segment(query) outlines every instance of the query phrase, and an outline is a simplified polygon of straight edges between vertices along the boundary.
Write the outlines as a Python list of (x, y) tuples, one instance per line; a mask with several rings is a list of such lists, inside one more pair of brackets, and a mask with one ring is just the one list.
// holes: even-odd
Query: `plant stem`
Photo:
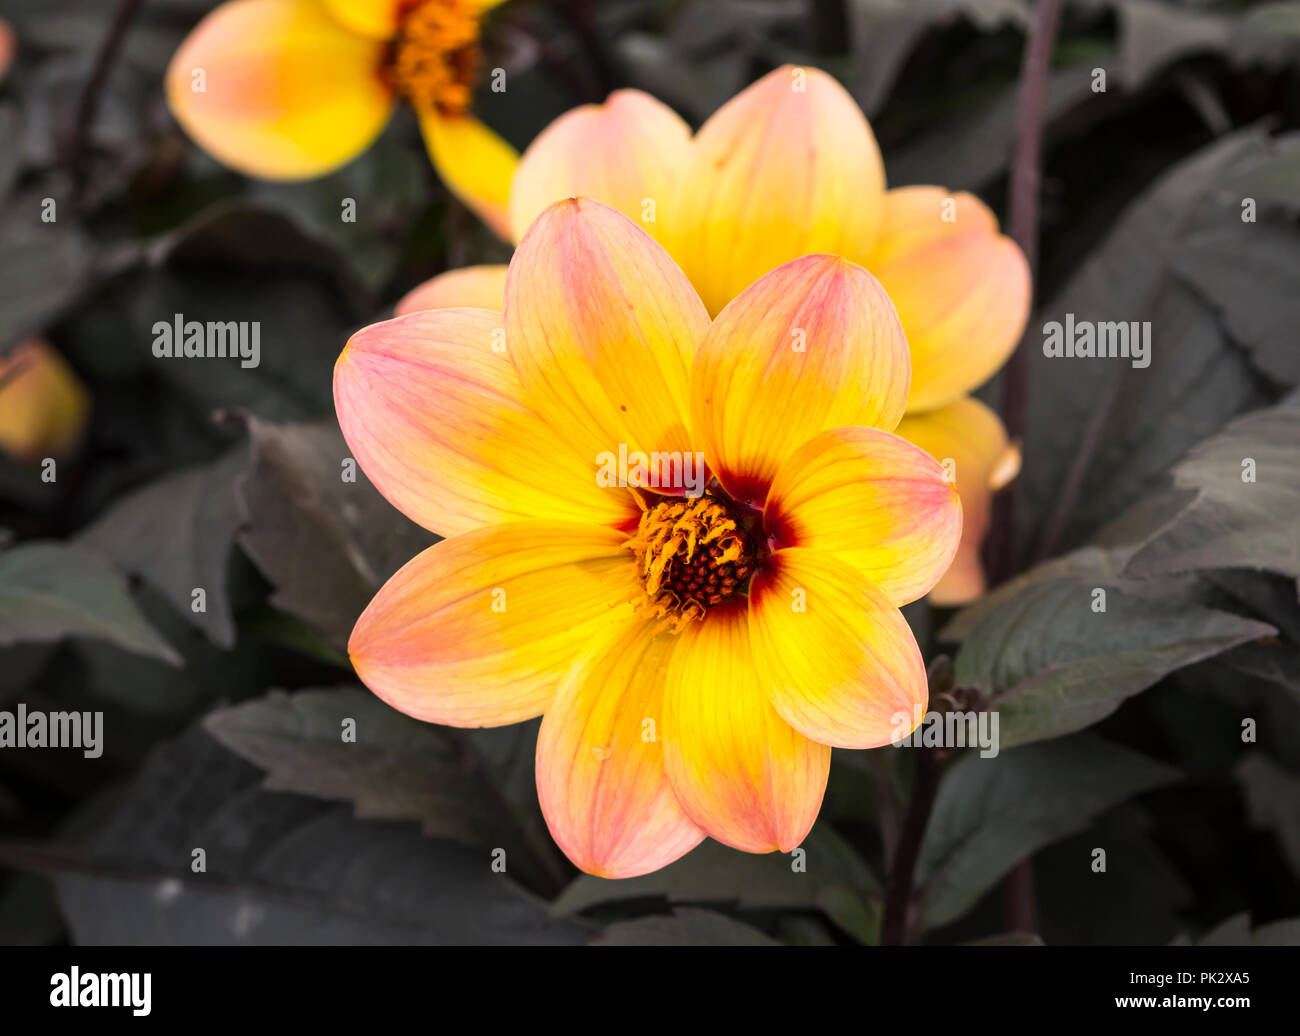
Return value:
[[(1063, 0), (1039, 0), (1026, 40), (1017, 110), (1017, 134), (1010, 182), (1008, 232), (1024, 252), (1032, 277), (1037, 275), (1039, 206), (1042, 169), (1042, 132), (1051, 58), (1062, 15)], [(994, 518), (987, 551), (991, 584), (997, 585), (1013, 575), (1016, 563), (1016, 491), (1014, 482), (994, 500)], [(1012, 442), (1024, 438), (1027, 389), (1027, 352), (1031, 333), (1028, 328), (1006, 365), (1003, 375), (1002, 416)]]
[[(914, 777), (907, 810), (889, 868), (886, 889), (881, 935), (881, 945), (904, 945), (909, 941), (915, 867), (939, 786), (940, 777), (950, 752), (917, 746)], [(931, 665), (928, 673), (930, 706), (934, 710), (938, 700), (949, 694), (953, 687), (953, 672), (950, 660), (945, 656), (939, 656)]]
[(915, 774), (908, 809), (888, 877), (881, 934), (881, 945), (905, 945), (909, 937), (914, 872), (924, 834), (936, 798), (941, 767), (935, 749), (917, 748)]
[(127, 32), (143, 4), (143, 0), (121, 0), (97, 52), (91, 72), (84, 85), (77, 104), (68, 144), (67, 158), (77, 198), (81, 199), (86, 185), (88, 173), (86, 160), (87, 140), (95, 119), (99, 103)]
[[(1063, 0), (1039, 0), (1026, 40), (1017, 113), (1017, 136), (1011, 174), (1009, 206), (1009, 233), (1024, 252), (1033, 278), (1037, 275), (1039, 207), (1042, 170), (1042, 134), (1050, 65), (1063, 10)], [(995, 586), (1013, 575), (1016, 563), (1016, 492), (1015, 483), (995, 499), (993, 529), (989, 545), (990, 580)], [(1032, 333), (1028, 328), (1005, 368), (1003, 386), (1003, 418), (1012, 441), (1023, 439), (1027, 406), (1027, 351)], [(1007, 930), (1032, 932), (1037, 928), (1032, 862), (1029, 858), (1016, 867), (1003, 883), (1003, 916)]]
[(1063, 0), (1039, 0), (1026, 42), (1017, 112), (1017, 135), (1012, 166), (1009, 202), (1009, 233), (1022, 249), (1032, 272), (1036, 271), (1040, 192), (1042, 171), (1042, 135), (1051, 59), (1063, 10)]
[(1003, 925), (1006, 932), (1037, 933), (1038, 927), (1034, 872), (1031, 859), (1025, 859), (1013, 868), (1002, 882), (1001, 890)]

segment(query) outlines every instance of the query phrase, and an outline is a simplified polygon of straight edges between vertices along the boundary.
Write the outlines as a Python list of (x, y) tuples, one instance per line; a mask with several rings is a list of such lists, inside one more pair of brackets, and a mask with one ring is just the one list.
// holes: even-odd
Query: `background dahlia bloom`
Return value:
[[(586, 105), (562, 115), (531, 144), (521, 160), (510, 194), (510, 227), (517, 240), (545, 205), (578, 194), (611, 204), (637, 222), (669, 250), (714, 315), (758, 276), (800, 255), (822, 252), (840, 254), (873, 272), (897, 308), (911, 350), (912, 380), (906, 415), (896, 432), (940, 458), (952, 458), (967, 519), (959, 557), (930, 595), (937, 604), (956, 604), (978, 596), (986, 586), (978, 553), (988, 525), (991, 493), (1015, 475), (1019, 463), (996, 413), (966, 395), (996, 372), (1016, 346), (1028, 317), (1031, 290), (1028, 266), (1017, 244), (999, 233), (996, 217), (976, 197), (930, 185), (886, 190), (883, 164), (870, 125), (854, 101), (832, 77), (816, 69), (785, 66), (770, 73), (721, 107), (693, 137), (687, 124), (664, 104), (639, 91), (616, 91), (604, 105)], [(481, 266), (444, 274), (407, 295), (397, 312), (452, 305), (500, 304), (505, 266)]]
[[(908, 348), (892, 304), (869, 272), (837, 256), (809, 255), (780, 266), (743, 291), (712, 321), (690, 282), (663, 249), (619, 212), (584, 198), (547, 208), (526, 234), (509, 266), (503, 313), (469, 308), (420, 311), (365, 328), (352, 337), (335, 366), (334, 393), (340, 424), (357, 460), (383, 494), (413, 520), (448, 538), (415, 557), (384, 586), (357, 622), (348, 649), (361, 680), (389, 704), (419, 719), (461, 726), (505, 725), (543, 714), (535, 764), (539, 799), (553, 837), (575, 865), (593, 874), (622, 878), (656, 870), (708, 837), (745, 851), (789, 851), (803, 840), (821, 807), (832, 747), (882, 746), (913, 726), (913, 708), (928, 701), (923, 659), (898, 606), (925, 594), (948, 566), (960, 540), (961, 501), (933, 457), (889, 432), (904, 414), (909, 382)], [(599, 456), (622, 446), (647, 453), (704, 454), (712, 480), (705, 496), (600, 485)]]
[(250, 176), (270, 180), (298, 180), (322, 175), (348, 162), (367, 148), (383, 129), (399, 96), (411, 103), (417, 113), (429, 153), (446, 186), (500, 233), (506, 234), (506, 205), (517, 156), (507, 143), (469, 114), (474, 83), (480, 71), (479, 24), (484, 13), (502, 0), (228, 0), (204, 18), (177, 50), (166, 75), (166, 93), (172, 112), (189, 135), (219, 161)]
[(61, 355), (42, 339), (30, 339), (0, 360), (0, 449), (20, 462), (34, 462), (48, 456), (61, 457), (77, 446), (85, 430), (91, 410), (90, 396), (83, 384)]

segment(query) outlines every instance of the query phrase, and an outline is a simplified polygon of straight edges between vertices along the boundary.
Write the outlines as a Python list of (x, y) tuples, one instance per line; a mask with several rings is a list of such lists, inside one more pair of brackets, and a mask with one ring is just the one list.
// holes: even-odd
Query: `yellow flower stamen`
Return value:
[(435, 109), (446, 115), (463, 115), (471, 106), (473, 85), (481, 58), (479, 46), (480, 28), (475, 5), (465, 0), (423, 0), (413, 6), (402, 22), (392, 55), (391, 72), (396, 90), (407, 97), (418, 108)]
[(650, 507), (636, 494), (643, 511), (637, 530), (625, 543), (636, 557), (650, 605), (671, 632), (679, 632), (687, 623), (702, 619), (710, 608), (745, 592), (754, 567), (755, 556), (751, 541), (728, 507), (710, 496), (687, 500), (664, 500)]

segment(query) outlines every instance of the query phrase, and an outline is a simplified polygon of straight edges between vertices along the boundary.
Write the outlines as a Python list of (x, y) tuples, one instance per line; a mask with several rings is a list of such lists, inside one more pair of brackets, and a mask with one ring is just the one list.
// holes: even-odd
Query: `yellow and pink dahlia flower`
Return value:
[[(352, 337), (335, 365), (334, 394), (340, 424), (357, 461), (380, 491), (412, 520), (447, 538), (415, 557), (390, 579), (359, 618), (349, 643), (349, 656), (365, 685), (395, 708), (423, 720), (459, 726), (499, 726), (542, 715), (535, 770), (541, 808), (557, 844), (583, 871), (615, 878), (643, 874), (668, 864), (708, 837), (749, 852), (790, 851), (806, 836), (821, 806), (833, 746), (869, 749), (910, 730), (929, 697), (922, 657), (898, 606), (924, 595), (949, 566), (961, 537), (961, 500), (933, 457), (892, 433), (908, 406), (911, 360), (895, 307), (871, 273), (839, 255), (810, 254), (778, 266), (738, 293), (713, 319), (691, 282), (665, 250), (621, 213), (594, 201), (570, 198), (544, 210), (524, 235), (508, 268), (503, 312), (460, 307), (418, 311), (365, 328)], [(703, 494), (637, 477), (623, 486), (601, 477), (603, 456), (704, 457)]]
[(474, 85), (481, 72), (480, 21), (500, 0), (227, 0), (203, 19), (174, 54), (165, 79), (168, 104), (185, 131), (217, 160), (250, 176), (270, 180), (298, 180), (322, 175), (348, 162), (365, 150), (384, 128), (399, 96), (415, 108), (430, 156), (446, 185), (492, 227), (504, 233), (508, 192), (518, 156), (507, 143), (470, 114)]
[[(525, 150), (509, 193), (509, 231), (518, 240), (544, 207), (567, 196), (588, 196), (617, 208), (657, 239), (687, 275), (712, 315), (718, 313), (746, 286), (775, 267), (808, 253), (836, 253), (868, 269), (886, 289), (898, 313), (910, 348), (912, 376), (905, 417), (895, 431), (939, 458), (952, 459), (967, 518), (965, 537), (953, 566), (930, 594), (936, 604), (957, 604), (979, 595), (986, 585), (979, 552), (988, 524), (992, 492), (1016, 474), (1019, 458), (995, 412), (967, 395), (999, 369), (1016, 345), (1027, 321), (1031, 297), (1030, 271), (1018, 246), (999, 231), (996, 217), (975, 196), (930, 185), (886, 190), (884, 168), (872, 130), (857, 104), (832, 77), (814, 68), (780, 67), (719, 108), (695, 135), (675, 112), (649, 95), (629, 89), (612, 94), (605, 104), (581, 106), (560, 117)], [(449, 305), (501, 305), (505, 266), (479, 266), (444, 274), (411, 292), (397, 307), (398, 314)]]

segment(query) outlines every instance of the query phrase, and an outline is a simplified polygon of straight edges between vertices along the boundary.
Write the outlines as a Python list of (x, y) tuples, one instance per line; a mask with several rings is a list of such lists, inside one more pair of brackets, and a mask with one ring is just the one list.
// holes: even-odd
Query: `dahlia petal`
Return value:
[(693, 289), (663, 249), (621, 213), (588, 199), (570, 199), (550, 207), (534, 222), (517, 249), (507, 277), (505, 319), (509, 347), (529, 404), (583, 457), (615, 456), (624, 444), (630, 453), (689, 452), (694, 448), (685, 417), (691, 355), (708, 327), (708, 318)]
[(712, 838), (738, 849), (751, 852), (791, 851), (804, 839), (818, 815), (829, 771), (830, 749), (801, 735), (776, 713), (756, 669), (744, 609), (715, 610), (680, 633), (668, 664), (664, 714), (665, 756), (668, 776), (683, 808)]
[(674, 253), (711, 312), (716, 313), (760, 275), (803, 254), (830, 252), (860, 260), (875, 241), (884, 192), (884, 167), (871, 129), (856, 103), (834, 79), (820, 70), (786, 67), (775, 70), (723, 105), (702, 127), (694, 140), (682, 182), (680, 224), (682, 237)]
[(750, 584), (749, 626), (761, 681), (778, 713), (799, 732), (820, 742), (844, 748), (875, 748), (889, 743), (914, 729), (917, 705), (923, 714), (928, 698), (928, 684), (920, 651), (904, 617), (877, 586), (851, 565), (829, 554), (801, 547), (777, 551)]
[(631, 877), (655, 871), (690, 851), (705, 835), (681, 808), (665, 775), (662, 727), (664, 659), (672, 644), (668, 637), (654, 637), (645, 621), (634, 619), (626, 622), (617, 634), (582, 657), (562, 683), (544, 717), (537, 745), (536, 778), (539, 801), (553, 838), (573, 863), (588, 873), (610, 878)]
[(513, 184), (510, 199), (511, 226), (519, 239), (535, 218), (553, 202), (583, 195), (618, 209), (671, 250), (666, 229), (674, 213), (674, 200), (690, 144), (690, 128), (673, 110), (649, 95), (633, 89), (613, 92), (603, 105), (589, 104), (570, 110), (551, 123), (525, 151)]
[(326, 174), (360, 154), (383, 129), (393, 106), (393, 93), (379, 75), (385, 43), (350, 32), (317, 0), (229, 0), (209, 13), (183, 41), (170, 63), (166, 78), (166, 95), (173, 114), (191, 138), (223, 164), (253, 177), (270, 180), (299, 180)]
[(903, 415), (909, 376), (907, 343), (888, 297), (873, 277), (862, 268), (836, 256), (812, 255), (793, 260), (759, 279), (720, 313), (699, 348), (692, 374), (692, 411), (694, 426), (711, 467), (732, 496), (760, 506), (781, 463), (808, 439), (827, 429), (850, 425), (892, 429)]
[(586, 521), (596, 526), (634, 522), (638, 510), (627, 491), (599, 487), (594, 466), (564, 447), (540, 418), (522, 403), (522, 391), (506, 350), (500, 314), (484, 310), (445, 309), (416, 312), (366, 327), (353, 336), (336, 363), (334, 377), (335, 409), (344, 435), (359, 464), (381, 493), (410, 519), (444, 536), (503, 522), (531, 518)]
[(353, 32), (377, 39), (388, 40), (397, 33), (404, 7), (409, 7), (409, 0), (324, 0), (325, 5), (336, 20)]
[(1031, 300), (1031, 277), (1026, 259), (1014, 241), (998, 233), (995, 218), (981, 202), (967, 194), (950, 195), (939, 187), (910, 187), (886, 194), (886, 220), (874, 254), (864, 261), (888, 293), (897, 310), (911, 350), (912, 380), (908, 411), (930, 409), (955, 400), (990, 377), (1002, 365), (1014, 349), (1026, 326)]
[(998, 234), (998, 221), (992, 211), (978, 198), (966, 191), (950, 192), (943, 188), (931, 186), (907, 186), (886, 191), (881, 222), (875, 245), (863, 264), (886, 264), (892, 260), (960, 233)]
[(820, 433), (791, 455), (777, 472), (764, 511), (764, 528), (778, 547), (804, 547), (833, 554), (856, 567), (881, 589), (891, 602), (899, 606), (923, 596), (946, 571), (958, 547), (962, 525), (961, 504), (954, 483), (946, 481), (943, 467), (925, 451), (894, 434), (867, 428), (839, 428)]
[(427, 150), (443, 182), (452, 193), (471, 209), (499, 236), (506, 239), (510, 237), (508, 205), (511, 185), (518, 163), (518, 154), (506, 141), (478, 120), (468, 115), (448, 116), (428, 107), (417, 112)]
[(627, 611), (636, 586), (628, 554), (618, 532), (581, 524), (537, 521), (505, 524), (471, 532), (438, 543), (416, 556), (387, 581), (359, 618), (347, 646), (354, 667), (365, 685), (396, 709), (418, 719), (457, 726), (498, 726), (538, 716), (549, 706), (559, 682), (581, 650)]
[[(410, 0), (323, 0), (331, 14), (343, 25), (355, 32), (378, 39), (389, 39), (396, 35), (400, 27), (403, 15), (413, 6)], [(469, 8), (470, 13), (482, 15), (492, 8), (497, 6), (505, 0), (459, 0), (462, 7)]]
[(960, 546), (949, 569), (930, 592), (930, 600), (939, 606), (962, 605), (981, 595), (987, 586), (980, 551), (991, 522), (993, 493), (1012, 479), (1019, 467), (1019, 452), (1009, 443), (1004, 426), (997, 414), (978, 400), (966, 397), (935, 410), (905, 416), (896, 433), (922, 448), (951, 469), (962, 504), (963, 524)]
[(480, 265), (451, 270), (433, 277), (409, 292), (397, 304), (394, 312), (397, 317), (418, 311), (459, 307), (486, 309), (500, 313), (504, 305), (504, 286), (508, 267), (504, 265)]

